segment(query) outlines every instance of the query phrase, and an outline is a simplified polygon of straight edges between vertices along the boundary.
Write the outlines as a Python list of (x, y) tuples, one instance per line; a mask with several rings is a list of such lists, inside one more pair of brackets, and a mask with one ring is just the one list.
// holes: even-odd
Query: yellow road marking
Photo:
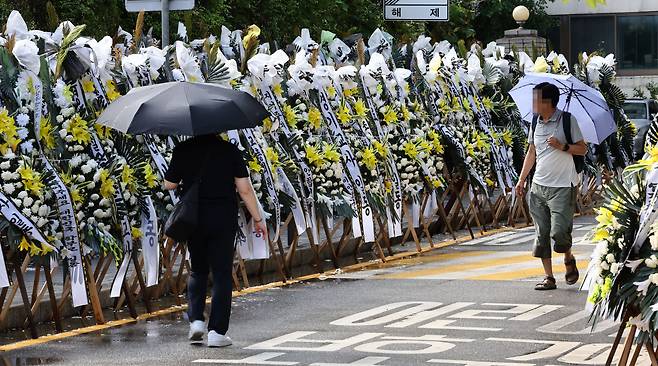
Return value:
[(536, 260), (537, 259), (528, 254), (524, 254), (520, 255), (516, 255), (494, 259), (488, 258), (472, 263), (462, 264), (458, 264), (436, 268), (432, 268), (420, 270), (381, 276), (378, 278), (387, 279), (410, 279), (436, 275), (455, 272), (462, 272), (470, 270), (480, 269), (499, 265), (512, 264), (518, 263), (524, 261)]
[[(99, 325), (95, 325), (76, 329), (56, 334), (42, 336), (36, 339), (30, 339), (16, 342), (0, 346), (0, 352), (6, 352), (63, 339), (92, 332), (98, 331), (120, 326), (136, 323), (141, 320), (146, 320), (186, 310), (189, 306), (185, 305), (175, 306), (149, 313), (141, 315), (136, 318), (129, 318), (112, 321)], [(260, 286), (256, 286), (233, 292), (233, 296), (237, 297), (258, 292), (269, 289), (281, 287), (329, 276), (334, 275), (336, 271), (327, 271), (323, 273), (317, 273), (288, 280), (285, 282), (279, 281)], [(418, 257), (425, 253), (438, 249), (472, 240), (471, 236), (464, 236), (454, 240), (450, 240), (436, 244), (432, 247), (428, 245), (421, 248), (421, 252), (415, 251), (409, 251), (389, 256), (385, 258), (386, 262), (398, 261), (407, 258)], [(345, 272), (351, 272), (368, 268), (382, 265), (381, 259), (369, 262), (359, 263), (341, 268)], [(475, 235), (475, 238), (489, 236), (503, 232), (512, 231), (519, 228), (501, 228), (491, 230), (486, 232), (482, 235)], [(207, 299), (208, 304), (211, 299)]]
[[(500, 272), (470, 277), (466, 277), (467, 280), (494, 280), (498, 281), (527, 279), (544, 275), (543, 267), (537, 262), (537, 267), (533, 268), (519, 269), (521, 270)], [(581, 273), (589, 266), (589, 261), (578, 261), (578, 268)], [(563, 265), (557, 266), (554, 265), (554, 274), (564, 274), (566, 271)]]

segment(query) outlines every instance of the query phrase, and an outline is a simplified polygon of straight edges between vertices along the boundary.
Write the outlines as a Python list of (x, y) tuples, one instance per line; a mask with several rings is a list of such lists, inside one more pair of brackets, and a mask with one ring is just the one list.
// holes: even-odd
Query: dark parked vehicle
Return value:
[(641, 159), (644, 154), (644, 148), (645, 138), (655, 115), (658, 114), (658, 101), (650, 99), (630, 99), (625, 101), (623, 109), (628, 118), (631, 120), (637, 130), (633, 145), (634, 159)]

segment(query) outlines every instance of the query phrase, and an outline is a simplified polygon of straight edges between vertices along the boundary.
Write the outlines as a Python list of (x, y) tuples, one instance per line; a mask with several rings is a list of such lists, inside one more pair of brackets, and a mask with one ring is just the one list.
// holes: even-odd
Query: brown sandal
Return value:
[(573, 285), (577, 283), (579, 279), (579, 272), (577, 268), (576, 260), (574, 256), (569, 260), (565, 261), (565, 266), (567, 270), (565, 277), (566, 283), (569, 285)]
[(535, 286), (535, 290), (542, 291), (549, 290), (553, 290), (557, 288), (556, 283), (556, 281), (554, 277), (546, 276), (543, 281)]

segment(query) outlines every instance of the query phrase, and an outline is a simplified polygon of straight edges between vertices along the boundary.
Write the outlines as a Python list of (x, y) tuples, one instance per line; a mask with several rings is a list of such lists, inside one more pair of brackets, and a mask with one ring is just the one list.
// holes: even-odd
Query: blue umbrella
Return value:
[(572, 75), (562, 75), (543, 73), (527, 73), (510, 92), (524, 120), (531, 122), (534, 114), (533, 107), (533, 88), (543, 82), (548, 82), (558, 87), (560, 91), (560, 100), (558, 104), (558, 109), (571, 113), (577, 120), (585, 141), (590, 143), (599, 144), (616, 131), (616, 124), (612, 112), (601, 93), (597, 90), (588, 86)]

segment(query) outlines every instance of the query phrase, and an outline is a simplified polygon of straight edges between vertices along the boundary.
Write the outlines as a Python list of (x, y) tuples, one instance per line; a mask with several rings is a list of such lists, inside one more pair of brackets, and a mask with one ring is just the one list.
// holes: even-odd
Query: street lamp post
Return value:
[(163, 48), (169, 45), (169, 0), (161, 0), (161, 7), (162, 5), (161, 12), (162, 34), (162, 46)]

